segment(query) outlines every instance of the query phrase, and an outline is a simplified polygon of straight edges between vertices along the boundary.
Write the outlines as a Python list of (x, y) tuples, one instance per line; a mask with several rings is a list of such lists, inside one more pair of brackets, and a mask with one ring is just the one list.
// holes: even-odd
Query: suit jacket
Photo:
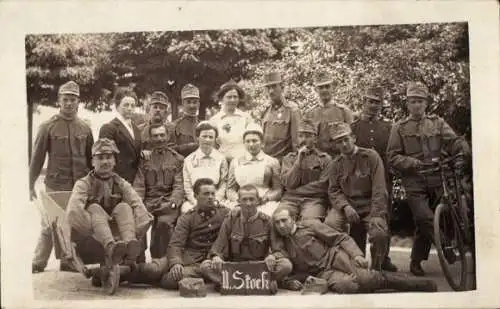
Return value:
[(117, 118), (115, 118), (111, 121), (103, 125), (100, 130), (99, 134), (99, 138), (108, 138), (114, 140), (120, 152), (117, 156), (117, 160), (115, 168), (116, 173), (128, 182), (132, 184), (136, 175), (138, 168), (141, 149), (141, 132), (132, 120), (132, 125), (135, 138), (133, 140), (124, 124)]

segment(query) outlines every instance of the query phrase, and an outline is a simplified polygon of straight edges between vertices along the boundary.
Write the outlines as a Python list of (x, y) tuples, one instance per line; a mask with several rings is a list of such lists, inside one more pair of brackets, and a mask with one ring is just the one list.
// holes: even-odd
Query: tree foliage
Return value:
[(187, 82), (199, 86), (204, 108), (214, 104), (213, 95), (221, 84), (232, 78), (241, 83), (252, 100), (248, 102), (259, 114), (269, 103), (261, 85), (264, 74), (270, 70), (280, 70), (285, 81), (286, 98), (296, 103), (304, 112), (318, 104), (313, 84), (314, 73), (321, 69), (329, 71), (335, 79), (335, 99), (356, 111), (360, 110), (362, 94), (367, 86), (380, 85), (385, 89), (386, 116), (395, 120), (404, 116), (405, 88), (409, 81), (421, 81), (428, 85), (432, 94), (430, 110), (446, 118), (461, 133), (470, 134), (470, 94), (468, 44), (468, 29), (466, 23), (449, 23), (316, 28), (260, 29), (244, 30), (145, 32), (86, 34), (32, 35), (26, 36), (26, 73), (29, 103), (40, 102), (43, 98), (53, 105), (58, 85), (71, 78), (81, 85), (82, 99), (89, 102), (89, 108), (94, 108), (101, 101), (108, 103), (114, 87), (120, 84), (133, 84), (140, 97), (144, 97), (153, 90), (165, 91), (173, 103), (179, 103), (180, 90)]

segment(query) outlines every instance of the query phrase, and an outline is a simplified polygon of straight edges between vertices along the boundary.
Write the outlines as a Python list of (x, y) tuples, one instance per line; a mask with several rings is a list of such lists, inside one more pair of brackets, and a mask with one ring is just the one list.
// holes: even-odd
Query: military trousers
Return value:
[(429, 186), (425, 180), (416, 178), (402, 181), (405, 188), (408, 201), (416, 227), (414, 240), (411, 255), (411, 259), (417, 261), (428, 260), (431, 245), (434, 241), (433, 219), (434, 217), (435, 204), (442, 191), (441, 187), (433, 186)]
[(285, 193), (285, 195), (280, 202), (279, 208), (283, 208), (288, 209), (291, 215), (294, 215), (297, 221), (304, 220), (317, 220), (321, 221), (325, 218), (326, 212), (325, 202), (322, 198), (301, 197), (290, 195)]
[(87, 211), (90, 213), (93, 232), (95, 238), (102, 244), (104, 248), (111, 242), (118, 238), (126, 242), (137, 239), (136, 234), (135, 224), (133, 211), (130, 205), (123, 203), (117, 204), (109, 215), (98, 203), (93, 203), (87, 207)]
[[(278, 282), (283, 280), (292, 272), (293, 266), (290, 260), (286, 258), (280, 258), (276, 260), (276, 266), (275, 270), (270, 272), (272, 279)], [(205, 260), (201, 265), (201, 270), (205, 278), (207, 278), (212, 282), (218, 284), (222, 284), (222, 276), (221, 272), (216, 270), (211, 267), (211, 260)]]
[[(46, 221), (42, 217), (41, 222), (41, 231), (37, 241), (33, 258), (32, 264), (37, 266), (44, 269), (47, 265), (54, 245), (53, 242), (53, 237), (51, 228)], [(45, 192), (53, 192), (56, 190), (53, 190), (47, 186), (45, 186)]]
[[(351, 226), (349, 233), (363, 253), (366, 254), (366, 241), (367, 235), (373, 249), (371, 250), (372, 256), (372, 263), (371, 267), (374, 269), (380, 270), (383, 262), (387, 256), (389, 233), (386, 218), (380, 219), (386, 224), (378, 225), (372, 224), (367, 212), (364, 214), (360, 214), (360, 222)], [(347, 223), (347, 219), (343, 211), (332, 208), (329, 211), (324, 223), (339, 231), (345, 231)]]

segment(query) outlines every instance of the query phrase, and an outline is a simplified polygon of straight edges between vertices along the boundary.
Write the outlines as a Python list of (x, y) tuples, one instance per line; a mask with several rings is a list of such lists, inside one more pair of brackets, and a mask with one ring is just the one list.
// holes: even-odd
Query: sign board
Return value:
[(272, 287), (272, 283), (271, 274), (268, 270), (264, 261), (249, 261), (247, 262), (224, 262), (222, 266), (222, 282), (220, 292), (223, 295), (271, 295), (277, 293)]

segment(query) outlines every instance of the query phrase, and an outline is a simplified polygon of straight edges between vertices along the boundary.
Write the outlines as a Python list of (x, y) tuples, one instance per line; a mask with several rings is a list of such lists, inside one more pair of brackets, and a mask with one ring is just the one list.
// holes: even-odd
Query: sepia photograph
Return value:
[[(319, 306), (393, 307), (404, 303), (415, 307), (443, 304), (479, 305), (479, 296), (490, 290), (499, 267), (492, 264), (498, 254), (495, 219), (500, 206), (490, 193), (497, 188), (498, 118), (488, 106), (496, 99), (477, 69), (496, 65), (499, 60), (477, 56), (489, 48), (478, 48), (478, 18), (397, 18), (395, 13), (403, 8), (410, 17), (411, 6), (381, 6), (378, 18), (357, 16), (327, 19), (326, 3), (311, 5), (310, 22), (289, 22), (302, 6), (283, 8), (278, 1), (262, 8), (261, 22), (254, 12), (255, 22), (229, 23), (251, 6), (196, 4), (214, 10), (212, 19), (233, 15), (224, 23), (188, 23), (204, 13), (194, 3), (173, 4), (164, 13), (169, 22), (157, 23), (162, 14), (145, 5), (154, 16), (151, 26), (139, 26), (143, 13), (125, 27), (117, 27), (136, 4), (116, 9), (117, 18), (106, 20), (113, 5), (93, 5), (101, 24), (117, 22), (114, 27), (92, 26), (88, 8), (82, 9), (79, 28), (63, 12), (75, 12), (77, 2), (61, 11), (67, 26), (16, 28), (16, 69), (8, 79), (16, 80), (16, 107), (22, 111), (5, 110), (5, 137), (19, 145), (4, 153), (4, 173), (16, 173), (2, 180), (2, 294), (15, 289), (7, 286), (16, 266), (28, 275), (17, 282), (16, 299), (26, 294), (21, 306), (37, 304), (84, 307), (179, 306), (203, 308), (245, 306), (278, 308)], [(346, 7), (346, 12), (371, 11), (361, 4)], [(270, 22), (271, 16), (282, 10), (283, 22)], [(34, 22), (39, 23), (56, 13), (52, 11)], [(423, 11), (430, 5), (413, 3)], [(6, 200), (14, 197), (16, 206)]]
[(32, 271), (36, 299), (96, 299), (116, 294), (131, 298), (158, 295), (162, 297), (270, 294), (416, 292), (465, 291), (475, 289), (474, 205), (473, 201), (468, 23), (431, 23), (333, 27), (26, 35), (26, 73), (30, 131), (30, 195), (43, 217), (34, 249)]

